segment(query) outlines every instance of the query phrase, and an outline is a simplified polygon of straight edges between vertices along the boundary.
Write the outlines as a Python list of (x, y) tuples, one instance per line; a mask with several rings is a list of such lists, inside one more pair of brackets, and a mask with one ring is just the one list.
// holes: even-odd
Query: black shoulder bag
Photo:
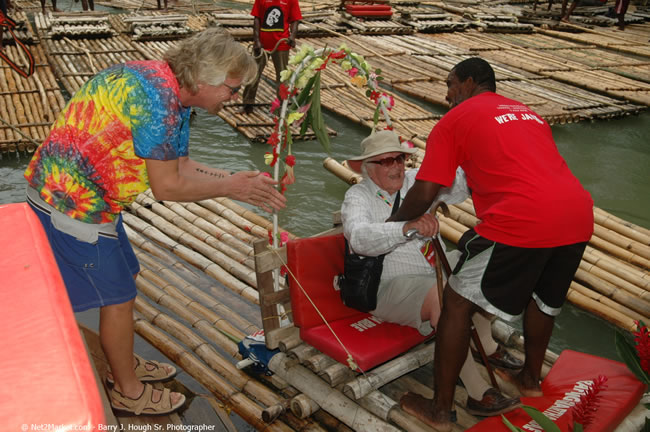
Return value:
[[(376, 309), (377, 301), (377, 292), (383, 269), (383, 262), (385, 254), (374, 257), (363, 256), (351, 253), (348, 243), (346, 238), (345, 243), (346, 254), (344, 260), (344, 274), (339, 275), (338, 281), (340, 290), (341, 299), (346, 306), (365, 312), (369, 312)], [(396, 213), (400, 204), (400, 192), (398, 191), (391, 215)]]

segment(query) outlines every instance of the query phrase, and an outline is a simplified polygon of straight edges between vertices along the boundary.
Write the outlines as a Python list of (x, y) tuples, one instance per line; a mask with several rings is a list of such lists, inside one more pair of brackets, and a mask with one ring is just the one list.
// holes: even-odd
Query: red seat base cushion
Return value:
[[(523, 404), (533, 406), (543, 412), (557, 424), (562, 431), (569, 431), (569, 425), (573, 423), (571, 409), (595, 378), (602, 374), (607, 377), (606, 387), (597, 394), (598, 408), (595, 419), (589, 426), (589, 431), (608, 432), (614, 430), (639, 402), (645, 390), (645, 386), (631, 373), (624, 363), (570, 350), (564, 350), (541, 385), (544, 397), (521, 399)], [(521, 408), (505, 415), (512, 424), (531, 431), (542, 430)], [(500, 417), (493, 417), (482, 421), (469, 430), (474, 432), (483, 431), (509, 431), (503, 423)]]
[[(338, 320), (329, 324), (350, 353), (361, 370), (366, 371), (399, 355), (405, 351), (422, 342), (427, 338), (423, 336), (414, 328), (381, 321), (380, 319), (366, 313), (359, 313), (358, 315)], [(347, 365), (347, 353), (326, 325), (322, 324), (311, 328), (301, 328), (300, 335), (303, 340), (317, 349), (342, 363)]]

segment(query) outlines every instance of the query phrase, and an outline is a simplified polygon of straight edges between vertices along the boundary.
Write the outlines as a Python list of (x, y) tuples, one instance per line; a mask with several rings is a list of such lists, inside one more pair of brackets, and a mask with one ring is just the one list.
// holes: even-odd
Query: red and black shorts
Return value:
[(582, 258), (587, 242), (548, 248), (525, 248), (509, 246), (483, 238), (470, 228), (459, 240), (458, 247), (462, 254), (449, 281), (450, 285), (455, 292), (487, 311), (509, 321), (516, 319), (522, 314), (532, 297), (542, 312), (552, 316), (558, 315), (564, 302), (570, 284)]

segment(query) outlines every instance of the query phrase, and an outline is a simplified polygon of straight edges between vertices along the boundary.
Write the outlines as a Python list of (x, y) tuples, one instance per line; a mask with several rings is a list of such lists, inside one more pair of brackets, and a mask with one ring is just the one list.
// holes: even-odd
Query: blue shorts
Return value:
[(99, 234), (96, 243), (87, 243), (56, 229), (52, 224), (50, 212), (52, 208), (43, 206), (28, 200), (29, 204), (38, 216), (45, 231), (69, 295), (70, 301), (75, 312), (83, 311), (88, 309), (127, 302), (136, 296), (136, 287), (134, 277), (140, 270), (140, 266), (126, 235), (120, 214), (116, 227), (116, 235)]

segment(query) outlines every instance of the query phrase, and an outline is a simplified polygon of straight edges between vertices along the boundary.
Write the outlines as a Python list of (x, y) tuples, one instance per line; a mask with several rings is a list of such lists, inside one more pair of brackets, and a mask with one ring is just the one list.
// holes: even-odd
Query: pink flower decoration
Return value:
[(270, 108), (270, 111), (273, 112), (280, 108), (281, 107), (281, 103), (279, 99), (276, 97), (273, 101)]
[(269, 178), (271, 178), (271, 174), (267, 172), (263, 172), (260, 174)]
[(358, 73), (358, 68), (354, 67), (348, 71), (349, 76), (351, 77), (355, 77)]

